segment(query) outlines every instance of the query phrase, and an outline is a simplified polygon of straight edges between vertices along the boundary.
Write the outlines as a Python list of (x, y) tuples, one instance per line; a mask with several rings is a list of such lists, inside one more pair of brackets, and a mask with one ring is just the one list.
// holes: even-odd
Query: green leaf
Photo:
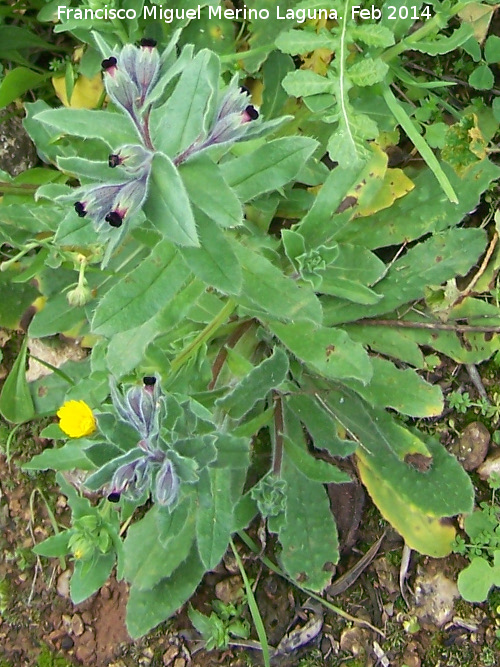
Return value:
[(164, 303), (175, 296), (184, 285), (189, 276), (189, 270), (173, 245), (167, 241), (161, 241), (153, 250), (149, 258), (134, 269), (119, 282), (110, 289), (99, 303), (96, 309), (91, 327), (96, 334), (107, 336), (115, 335), (119, 332), (135, 328), (148, 321), (157, 311), (159, 303)]
[(66, 530), (48, 538), (33, 547), (33, 552), (38, 555), (51, 558), (66, 555), (69, 551), (68, 543), (71, 536), (71, 530)]
[(72, 441), (59, 448), (51, 448), (45, 449), (42, 453), (35, 456), (22, 466), (24, 470), (72, 470), (76, 469), (85, 470), (90, 470), (94, 467), (83, 451), (82, 444), (88, 446), (88, 441), (83, 443), (81, 438), (76, 441)]
[(359, 86), (370, 86), (383, 81), (389, 69), (389, 66), (379, 58), (374, 59), (369, 57), (358, 61), (347, 69), (347, 75), (353, 84)]
[(239, 294), (242, 284), (242, 271), (237, 257), (234, 252), (231, 244), (222, 230), (216, 225), (214, 221), (198, 210), (195, 217), (198, 224), (198, 235), (201, 247), (194, 248), (190, 247), (180, 248), (180, 252), (190, 270), (207, 285), (215, 288), (225, 294)]
[[(285, 453), (282, 476), (286, 483), (286, 508), (284, 520), (280, 526), (278, 535), (282, 548), (280, 560), (286, 572), (303, 587), (319, 592), (327, 586), (331, 579), (334, 565), (339, 557), (337, 531), (327, 495), (323, 485), (308, 479), (296, 468)], [(311, 511), (303, 510), (311, 507)]]
[(344, 381), (346, 385), (353, 389), (373, 406), (389, 407), (401, 413), (414, 417), (432, 417), (439, 416), (445, 407), (441, 389), (438, 385), (431, 385), (424, 380), (412, 369), (399, 369), (389, 361), (378, 357), (371, 358), (373, 369), (373, 376), (371, 382), (367, 385), (351, 380)]
[(484, 57), (487, 63), (491, 64), (500, 63), (500, 37), (496, 35), (492, 34), (487, 38), (484, 47)]
[(216, 440), (215, 444), (217, 452), (217, 457), (216, 462), (212, 463), (212, 467), (221, 468), (229, 468), (233, 470), (249, 468), (250, 460), (250, 442), (248, 437), (237, 437), (236, 435), (227, 433), (219, 433)]
[(460, 594), (465, 601), (470, 602), (482, 602), (486, 600), (491, 589), (494, 583), (494, 569), (483, 557), (474, 557), (469, 565), (459, 573), (457, 583)]
[(64, 108), (50, 109), (40, 112), (34, 116), (34, 120), (54, 128), (62, 134), (74, 135), (86, 139), (102, 139), (110, 148), (115, 149), (124, 143), (137, 143), (138, 135), (131, 121), (121, 113), (112, 113), (108, 111)]
[(297, 469), (307, 478), (312, 481), (323, 483), (343, 483), (351, 481), (351, 477), (332, 464), (320, 459), (315, 458), (309, 453), (305, 447), (299, 445), (287, 436), (284, 436), (284, 450)]
[[(258, 314), (257, 316), (266, 314), (284, 321), (307, 320), (314, 322), (320, 322), (322, 318), (321, 306), (310, 285), (299, 286), (290, 278), (285, 277), (281, 271), (262, 255), (241, 245), (235, 245), (234, 249), (240, 261), (243, 272), (243, 285), (241, 293), (238, 298), (239, 303), (247, 309)], [(282, 297), (286, 293), (286, 300)]]
[[(362, 446), (356, 450), (356, 455), (371, 471), (389, 501), (391, 493), (401, 499), (402, 505), (415, 506), (419, 511), (434, 517), (452, 516), (471, 511), (473, 502), (473, 489), (470, 479), (453, 455), (448, 453), (442, 445), (432, 438), (423, 439), (399, 424), (384, 410), (371, 408), (360, 398), (345, 390), (332, 390), (325, 402), (343, 426)], [(381, 505), (377, 503), (383, 513)]]
[(291, 29), (280, 33), (277, 38), (275, 44), (278, 49), (284, 53), (292, 55), (309, 53), (318, 49), (328, 48), (334, 51), (336, 41), (326, 29), (323, 29), (319, 32), (303, 29)]
[(179, 171), (191, 201), (209, 217), (222, 227), (234, 227), (242, 224), (243, 218), (242, 205), (235, 193), (227, 184), (218, 165), (205, 155), (196, 156), (180, 165)]
[(270, 322), (266, 324), (273, 334), (277, 336), (290, 351), (314, 370), (324, 376), (331, 379), (354, 378), (365, 384), (369, 382), (372, 376), (372, 366), (368, 355), (361, 345), (352, 341), (344, 331), (317, 326), (309, 322), (298, 322), (283, 324), (276, 322)]
[(495, 78), (493, 73), (489, 66), (484, 64), (475, 68), (475, 69), (469, 77), (468, 82), (472, 87), (478, 90), (491, 90), (494, 86), (495, 82)]
[(27, 91), (36, 87), (44, 81), (47, 77), (46, 75), (37, 73), (25, 67), (18, 67), (11, 70), (7, 71), (0, 84), (0, 109), (8, 105)]
[(256, 197), (261, 194), (280, 188), (295, 177), (303, 165), (312, 154), (318, 145), (316, 141), (307, 137), (282, 137), (268, 142), (254, 151), (224, 163), (221, 167), (223, 176), (230, 187), (234, 188), (239, 198), (243, 201), (247, 201)]
[(382, 93), (387, 105), (420, 154), (434, 174), (451, 203), (458, 204), (457, 196), (450, 182), (434, 154), (425, 140), (418, 132), (411, 119), (407, 114), (403, 107), (394, 95), (388, 86), (383, 86)]
[(48, 51), (55, 50), (59, 50), (59, 48), (43, 39), (31, 30), (29, 28), (21, 27), (9, 24), (0, 26), (0, 37), (1, 53), (5, 53), (9, 51), (14, 51), (28, 49), (43, 49)]
[(18, 270), (8, 270), (0, 274), (0, 288), (1, 292), (0, 307), (0, 326), (9, 329), (19, 329), (22, 316), (35, 300), (39, 294), (36, 288), (32, 285), (28, 283), (16, 283), (16, 281), (21, 275)]
[(150, 191), (144, 207), (144, 211), (154, 228), (161, 232), (164, 237), (173, 243), (184, 246), (199, 246), (195, 222), (189, 199), (188, 194), (177, 169), (172, 162), (166, 155), (156, 152), (153, 159), (150, 180)]
[(289, 97), (281, 84), (287, 74), (295, 69), (292, 58), (276, 51), (273, 51), (264, 64), (262, 69), (264, 90), (263, 88), (263, 102), (261, 108), (262, 114), (267, 119), (278, 117)]
[(458, 48), (468, 41), (473, 34), (473, 28), (470, 23), (464, 22), (453, 32), (451, 36), (440, 36), (432, 41), (417, 40), (413, 40), (411, 36), (403, 41), (409, 49), (432, 55), (438, 55), (448, 53)]
[(42, 309), (36, 313), (31, 322), (28, 331), (30, 336), (36, 338), (41, 338), (52, 335), (71, 330), (85, 320), (85, 314), (83, 308), (69, 307), (66, 295), (61, 293), (55, 295), (48, 300)]
[(197, 549), (193, 548), (184, 563), (168, 578), (161, 581), (151, 590), (140, 590), (132, 585), (129, 595), (126, 623), (128, 631), (131, 637), (136, 639), (150, 631), (154, 627), (171, 616), (192, 596), (203, 576), (205, 569), (198, 555)]
[(206, 132), (207, 126), (207, 117), (211, 110), (211, 105), (218, 91), (219, 77), (219, 60), (216, 54), (206, 49), (197, 52), (196, 57), (186, 65), (172, 94), (165, 104), (154, 110), (151, 115), (152, 139), (156, 150), (164, 152), (168, 157), (173, 157), (185, 149)]
[(380, 24), (373, 24), (364, 23), (353, 26), (350, 26), (349, 31), (350, 37), (356, 41), (360, 41), (370, 46), (382, 48), (385, 48), (394, 44), (395, 40), (392, 30)]
[(195, 525), (191, 500), (187, 499), (171, 511), (160, 509), (156, 506), (152, 507), (143, 519), (133, 524), (128, 530), (124, 544), (124, 576), (133, 587), (140, 590), (152, 589), (159, 582), (169, 576), (189, 555), (195, 534)]
[(150, 319), (143, 324), (133, 329), (119, 332), (112, 336), (110, 340), (106, 357), (109, 370), (115, 377), (119, 378), (139, 366), (149, 345), (160, 335), (169, 334), (179, 322), (184, 319), (205, 289), (204, 284), (196, 278), (182, 288)]
[(348, 456), (354, 452), (357, 447), (357, 443), (352, 440), (344, 440), (340, 439), (337, 433), (337, 427), (338, 423), (333, 413), (328, 411), (324, 406), (320, 406), (318, 398), (305, 394), (298, 394), (287, 396), (287, 404), (296, 416), (299, 418), (306, 428), (313, 442), (315, 448), (325, 450), (333, 456), (344, 457)]
[[(409, 242), (427, 234), (442, 231), (459, 224), (468, 213), (476, 207), (482, 194), (493, 180), (500, 178), (500, 168), (488, 160), (483, 160), (470, 167), (465, 178), (459, 177), (452, 168), (443, 163), (441, 165), (454, 189), (459, 195), (459, 204), (452, 204), (443, 192), (430, 169), (422, 169), (412, 178), (415, 188), (388, 208), (377, 212), (368, 217), (352, 218), (352, 213), (347, 225), (345, 218), (341, 226), (343, 213), (328, 221), (334, 230), (333, 238), (337, 241), (360, 245), (372, 249)], [(318, 209), (317, 224), (319, 229), (321, 222), (320, 211)], [(317, 198), (323, 197), (323, 187)], [(301, 226), (300, 231), (306, 236)], [(340, 170), (333, 170), (333, 174)]]
[(227, 470), (213, 468), (202, 472), (198, 486), (198, 509), (196, 517), (196, 532), (198, 549), (201, 560), (207, 570), (210, 570), (217, 566), (226, 551), (233, 528), (233, 512), (234, 506), (231, 493), (231, 475)]
[(10, 372), (3, 385), (0, 397), (0, 414), (8, 421), (17, 424), (23, 423), (33, 418), (35, 414), (33, 402), (26, 379), (27, 337), (25, 337), (18, 355)]
[(465, 275), (483, 251), (485, 242), (483, 229), (452, 229), (435, 235), (426, 241), (420, 243), (408, 251), (405, 256), (395, 261), (386, 277), (377, 284), (377, 291), (384, 296), (378, 303), (370, 306), (360, 306), (354, 303), (333, 301), (324, 305), (325, 313), (325, 322), (332, 325), (387, 313), (404, 304), (422, 297), (425, 285), (439, 285), (458, 275)]
[(76, 560), (73, 573), (70, 584), (70, 593), (73, 604), (79, 604), (85, 600), (102, 587), (109, 577), (115, 562), (115, 553), (108, 553), (104, 554), (100, 554), (91, 562)]
[(310, 70), (295, 70), (295, 71), (287, 73), (282, 82), (282, 86), (288, 95), (299, 98), (315, 95), (328, 93), (332, 95), (335, 93), (335, 83), (329, 78), (320, 75)]
[(272, 389), (276, 388), (286, 379), (289, 368), (287, 355), (281, 348), (275, 348), (273, 355), (262, 362), (245, 376), (232, 391), (216, 401), (216, 405), (220, 407), (234, 419), (241, 419), (253, 406), (256, 402), (265, 398)]

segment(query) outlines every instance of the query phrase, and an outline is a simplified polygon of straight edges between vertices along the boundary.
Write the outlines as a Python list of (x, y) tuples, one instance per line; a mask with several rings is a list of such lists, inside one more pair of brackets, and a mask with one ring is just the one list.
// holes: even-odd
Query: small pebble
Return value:
[(74, 647), (74, 642), (72, 638), (68, 635), (66, 635), (62, 638), (61, 643), (61, 648), (66, 651)]

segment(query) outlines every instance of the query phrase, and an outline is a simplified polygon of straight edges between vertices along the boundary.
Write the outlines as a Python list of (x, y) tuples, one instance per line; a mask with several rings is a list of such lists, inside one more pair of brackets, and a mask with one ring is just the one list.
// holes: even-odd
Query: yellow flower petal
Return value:
[(62, 431), (72, 438), (78, 438), (92, 434), (96, 429), (96, 420), (90, 407), (82, 400), (78, 401), (72, 400), (64, 403), (62, 407), (58, 410), (57, 415), (60, 420), (59, 425)]

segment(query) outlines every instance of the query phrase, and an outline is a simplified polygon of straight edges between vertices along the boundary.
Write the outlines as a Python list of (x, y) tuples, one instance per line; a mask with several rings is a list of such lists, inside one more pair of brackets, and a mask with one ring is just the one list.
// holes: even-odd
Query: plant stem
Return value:
[(216, 316), (206, 326), (191, 343), (184, 348), (175, 358), (171, 364), (172, 373), (176, 371), (193, 356), (194, 353), (200, 348), (203, 343), (207, 341), (220, 326), (225, 323), (227, 319), (236, 308), (236, 303), (230, 299), (227, 302)]
[(38, 189), (39, 185), (35, 184), (23, 183), (16, 183), (16, 184), (3, 181), (0, 181), (0, 195), (9, 194), (21, 194), (24, 192), (34, 192)]

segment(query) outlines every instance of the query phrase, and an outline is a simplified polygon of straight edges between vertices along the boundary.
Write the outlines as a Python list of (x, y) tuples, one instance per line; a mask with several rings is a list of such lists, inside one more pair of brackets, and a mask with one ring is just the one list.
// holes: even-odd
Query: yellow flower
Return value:
[(90, 407), (82, 400), (78, 401), (72, 400), (64, 403), (62, 407), (58, 410), (57, 415), (60, 420), (59, 425), (62, 431), (72, 438), (78, 438), (92, 434), (96, 429), (96, 420)]

